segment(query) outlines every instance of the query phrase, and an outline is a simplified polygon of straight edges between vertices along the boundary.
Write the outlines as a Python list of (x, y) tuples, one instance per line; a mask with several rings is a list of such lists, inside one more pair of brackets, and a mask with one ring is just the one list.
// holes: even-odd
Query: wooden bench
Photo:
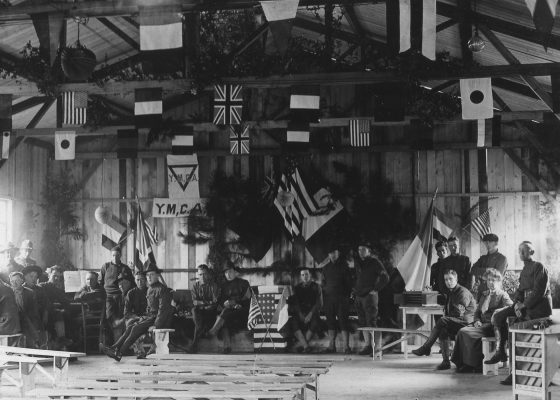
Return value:
[(13, 355), (33, 357), (39, 356), (44, 357), (40, 360), (51, 362), (52, 361), (53, 368), (51, 374), (40, 365), (36, 368), (47, 377), (52, 382), (53, 386), (62, 386), (66, 385), (68, 378), (69, 359), (73, 357), (85, 357), (86, 353), (48, 350), (36, 349), (32, 349), (8, 346), (0, 346), (0, 361), (3, 360), (4, 355), (8, 354)]
[(0, 346), (9, 346), (10, 344), (10, 340), (13, 339), (17, 339), (16, 343), (17, 345), (21, 345), (22, 343), (21, 342), (24, 338), (23, 334), (19, 333), (21, 334), (0, 335)]
[(155, 354), (161, 355), (165, 354), (169, 354), (169, 334), (176, 331), (173, 329), (153, 329), (152, 334), (155, 347)]
[[(392, 328), (374, 327), (360, 327), (358, 330), (370, 332), (372, 337), (372, 341), (371, 345), (373, 349), (373, 361), (377, 355), (380, 361), (383, 356), (383, 350), (390, 348), (400, 343), (406, 343), (410, 335), (420, 335), (425, 337), (429, 337), (431, 331), (423, 330), (416, 330)], [(384, 332), (398, 333), (402, 334), (401, 338), (382, 346), (382, 333)], [(408, 346), (404, 345), (404, 359), (408, 359)], [(380, 344), (376, 349), (376, 342)]]
[[(0, 377), (3, 376), (18, 388), (20, 396), (24, 396), (31, 390), (35, 389), (35, 372), (39, 362), (51, 361), (47, 358), (43, 358), (31, 357), (23, 355), (9, 355), (0, 353)], [(17, 369), (19, 373), (17, 378), (5, 372), (12, 369)]]

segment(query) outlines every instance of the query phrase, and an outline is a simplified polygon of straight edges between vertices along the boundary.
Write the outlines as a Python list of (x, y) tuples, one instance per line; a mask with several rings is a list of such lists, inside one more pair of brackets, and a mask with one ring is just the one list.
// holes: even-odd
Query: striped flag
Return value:
[[(317, 212), (319, 208), (314, 198), (309, 195), (302, 180), (298, 170), (297, 169), (290, 175), (283, 174), (279, 187), (278, 196), (274, 199), (274, 204), (284, 221), (284, 225), (291, 240), (303, 233), (303, 225), (304, 219)], [(281, 196), (291, 199), (288, 203), (282, 201)]]
[(276, 322), (276, 330), (279, 331), (285, 326), (288, 321), (290, 317), (288, 311), (288, 305), (287, 298), (291, 295), (290, 291), (289, 286), (285, 286), (282, 293), (281, 298), (280, 298), (273, 317), (272, 322)]
[(138, 258), (139, 263), (138, 267), (142, 272), (147, 261), (150, 261), (154, 265), (156, 265), (155, 257), (153, 253), (152, 245), (156, 244), (155, 235), (153, 229), (146, 223), (139, 201), (138, 204), (138, 209), (136, 233), (136, 249), (138, 253)]
[(350, 143), (352, 147), (369, 147), (370, 143), (370, 133), (371, 125), (369, 120), (362, 120), (354, 119), (350, 121)]
[(491, 232), (490, 219), (489, 213), (491, 209), (490, 208), (482, 212), (479, 216), (474, 219), (470, 223), (474, 229), (479, 235), (481, 238), (485, 235)]
[(399, 13), (400, 53), (412, 49), (420, 52), (426, 57), (435, 61), (436, 51), (436, 0), (399, 0)]
[(250, 154), (250, 141), (249, 126), (235, 127), (237, 126), (230, 125), (230, 153), (234, 155), (246, 154)]
[(169, 7), (154, 7), (140, 7), (138, 16), (140, 43), (140, 48), (143, 58), (142, 64), (144, 72), (162, 73), (167, 72), (174, 72), (182, 70), (183, 60), (183, 39), (182, 16), (180, 7), (173, 6)]
[(544, 44), (550, 39), (550, 34), (552, 30), (554, 22), (558, 0), (524, 0), (532, 16), (536, 30), (541, 34)]
[(439, 241), (447, 241), (447, 238), (451, 236), (453, 229), (448, 225), (446, 215), (436, 207), (434, 207), (433, 218), (433, 236), (434, 240)]
[(269, 24), (269, 28), (273, 39), (280, 54), (286, 54), (291, 36), (293, 21), (296, 16), (299, 3), (299, 0), (274, 0), (272, 1), (261, 1), (260, 3), (264, 14)]
[(62, 98), (62, 127), (71, 126), (81, 126), (87, 123), (87, 108), (88, 96), (86, 92), (75, 92), (72, 91), (68, 92), (63, 92), (61, 96)]
[(292, 89), (292, 93), (290, 97), (290, 120), (296, 122), (318, 122), (320, 115), (320, 90), (319, 86), (297, 86)]
[(262, 311), (258, 302), (257, 297), (251, 290), (251, 299), (249, 313), (248, 318), (247, 329), (252, 330), (260, 323), (262, 324), (264, 321)]
[(102, 232), (102, 238), (101, 242), (103, 247), (110, 251), (116, 246), (121, 244), (125, 237), (126, 233), (126, 228), (113, 214), (108, 223), (103, 225)]
[(310, 127), (308, 122), (289, 122), (286, 133), (286, 139), (288, 144), (293, 148), (301, 146), (304, 147), (310, 142)]
[(10, 141), (12, 130), (12, 94), (0, 94), (0, 131), (2, 134), (2, 140), (1, 159), (9, 159), (9, 154)]
[(55, 134), (55, 160), (71, 160), (75, 159), (75, 143), (76, 133), (73, 131), (56, 131)]
[(284, 290), (284, 286), (259, 286), (259, 293), (257, 298), (262, 312), (262, 322), (255, 325), (253, 329), (254, 347), (255, 350), (264, 349), (278, 351), (284, 351), (287, 346), (287, 341), (277, 329), (278, 324), (277, 313), (279, 304), (283, 296)]
[(237, 125), (241, 124), (242, 118), (243, 97), (242, 96), (242, 86), (238, 85), (231, 85), (226, 84), (222, 85), (214, 85), (214, 114), (213, 123), (216, 125)]
[(193, 154), (194, 149), (194, 145), (193, 126), (188, 126), (186, 127), (182, 127), (180, 132), (176, 132), (172, 140), (172, 155), (188, 155)]
[(432, 199), (427, 213), (425, 217), (420, 230), (413, 240), (411, 244), (398, 264), (397, 268), (401, 274), (406, 284), (406, 290), (409, 291), (413, 290), (420, 291), (424, 289), (429, 283), (432, 254), (434, 210), (434, 199)]
[(162, 97), (162, 88), (143, 88), (135, 90), (135, 105), (134, 109), (135, 121), (136, 128), (151, 128), (162, 123), (163, 104)]

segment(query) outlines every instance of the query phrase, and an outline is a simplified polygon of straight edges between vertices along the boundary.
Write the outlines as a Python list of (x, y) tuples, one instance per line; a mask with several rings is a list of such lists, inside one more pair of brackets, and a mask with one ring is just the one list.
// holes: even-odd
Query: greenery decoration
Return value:
[(45, 228), (42, 237), (42, 258), (47, 266), (59, 265), (66, 269), (75, 269), (69, 259), (64, 245), (67, 238), (74, 240), (86, 240), (86, 233), (81, 230), (79, 223), (80, 221), (75, 209), (75, 203), (77, 195), (81, 189), (77, 184), (73, 183), (70, 176), (65, 170), (54, 176), (48, 176), (42, 194), (41, 206), (45, 214)]

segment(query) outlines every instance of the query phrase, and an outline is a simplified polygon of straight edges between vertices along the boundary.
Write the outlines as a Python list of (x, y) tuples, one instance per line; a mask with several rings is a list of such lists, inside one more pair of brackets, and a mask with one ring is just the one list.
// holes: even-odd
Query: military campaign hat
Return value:
[(35, 265), (30, 265), (28, 266), (27, 266), (21, 271), (24, 276), (28, 274), (33, 272), (37, 272), (38, 276), (41, 276), (43, 272), (43, 271), (39, 266)]
[(160, 274), (162, 271), (154, 264), (149, 261), (148, 260), (145, 266), (144, 273), (146, 274), (150, 272), (154, 272), (158, 274)]
[(32, 250), (33, 248), (33, 243), (28, 239), (24, 240), (23, 240), (20, 247), (22, 249), (28, 249)]

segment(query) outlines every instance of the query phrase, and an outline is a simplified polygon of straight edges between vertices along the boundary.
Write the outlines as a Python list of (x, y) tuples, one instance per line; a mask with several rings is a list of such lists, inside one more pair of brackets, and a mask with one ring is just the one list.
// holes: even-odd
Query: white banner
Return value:
[(199, 176), (197, 154), (191, 155), (167, 155), (168, 194), (168, 198), (199, 198)]
[(153, 198), (152, 217), (155, 218), (166, 218), (187, 217), (194, 209), (203, 213), (203, 205), (200, 198), (168, 199), (170, 198)]

